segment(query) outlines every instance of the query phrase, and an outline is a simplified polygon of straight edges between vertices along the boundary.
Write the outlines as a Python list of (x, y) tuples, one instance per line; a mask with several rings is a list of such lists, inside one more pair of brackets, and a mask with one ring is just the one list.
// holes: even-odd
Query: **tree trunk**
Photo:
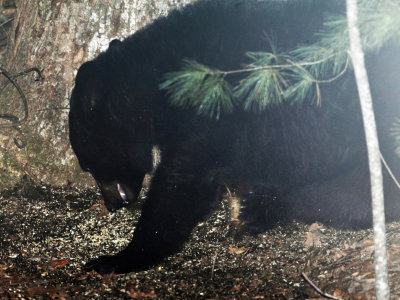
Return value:
[[(180, 7), (192, 0), (153, 0), (97, 1), (83, 0), (79, 1), (17, 0), (13, 23), (9, 33), (6, 51), (1, 61), (1, 65), (11, 76), (30, 68), (36, 67), (42, 71), (44, 79), (36, 82), (38, 76), (33, 73), (19, 76), (16, 80), (27, 98), (29, 110), (28, 121), (20, 126), (20, 132), (14, 128), (5, 128), (0, 124), (0, 188), (13, 185), (24, 173), (35, 180), (55, 185), (64, 184), (68, 182), (81, 185), (93, 184), (91, 178), (81, 172), (70, 146), (68, 136), (68, 113), (69, 99), (76, 71), (83, 62), (94, 57), (102, 50), (106, 49), (110, 40), (126, 37), (161, 15), (166, 14), (171, 8)], [(14, 115), (21, 119), (23, 115), (23, 106), (16, 89), (2, 77), (0, 89), (0, 114)], [(14, 137), (19, 145), (25, 140), (26, 146), (21, 149), (17, 147)], [(10, 125), (10, 119), (0, 119), (1, 124)]]
[(364, 59), (364, 55), (359, 30), (357, 24), (358, 17), (357, 14), (357, 0), (347, 0), (347, 14), (349, 31), (350, 49), (351, 58), (353, 63), (362, 112), (364, 128), (366, 139), (370, 175), (374, 237), (374, 244), (375, 250), (374, 254), (375, 262), (375, 280), (376, 296), (378, 300), (390, 299), (390, 292), (388, 284), (387, 258), (386, 247), (384, 200), (383, 182), (380, 153), (378, 138), (371, 94)]

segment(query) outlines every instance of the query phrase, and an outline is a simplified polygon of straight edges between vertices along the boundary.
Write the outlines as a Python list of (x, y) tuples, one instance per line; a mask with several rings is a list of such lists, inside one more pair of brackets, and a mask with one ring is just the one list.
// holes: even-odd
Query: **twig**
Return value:
[(17, 147), (21, 149), (26, 146), (26, 141), (22, 134), (22, 132), (19, 126), (23, 124), (28, 118), (28, 103), (26, 98), (22, 90), (18, 84), (15, 79), (20, 76), (25, 75), (31, 72), (36, 72), (38, 75), (37, 81), (44, 79), (41, 72), (38, 68), (31, 68), (21, 72), (13, 76), (8, 73), (4, 68), (0, 67), (0, 73), (4, 75), (8, 80), (16, 89), (22, 101), (23, 105), (24, 115), (21, 119), (16, 116), (12, 114), (0, 114), (0, 119), (8, 120), (11, 123), (4, 123), (0, 124), (0, 128), (12, 128), (18, 131), (18, 139), (14, 137), (14, 142)]
[(24, 148), (27, 144), (26, 138), (24, 136), (20, 127), (15, 127), (16, 132), (17, 130), (17, 135), (13, 137), (14, 144), (20, 149)]
[(388, 165), (382, 154), (383, 153), (380, 153), (380, 157), (383, 164), (387, 170), (389, 174), (392, 178), (397, 187), (400, 189), (400, 184), (395, 176)]
[(70, 110), (70, 107), (63, 107), (49, 106), (51, 107), (41, 109), (33, 110), (39, 112), (44, 111), (48, 111), (63, 110)]
[(31, 68), (21, 72), (13, 76), (10, 75), (4, 68), (0, 67), (0, 71), (17, 90), (23, 103), (24, 112), (24, 116), (21, 120), (17, 116), (10, 114), (0, 114), (0, 118), (5, 119), (11, 121), (10, 125), (5, 123), (4, 124), (0, 124), (0, 128), (6, 128), (15, 127), (22, 124), (27, 120), (28, 116), (28, 105), (27, 100), (22, 90), (18, 84), (15, 80), (16, 78), (20, 76), (25, 75), (31, 72), (36, 72), (38, 75), (37, 81), (44, 79), (44, 78), (41, 72), (38, 68)]
[(36, 72), (38, 76), (39, 77), (35, 80), (38, 81), (43, 80), (44, 78), (44, 77), (39, 69), (35, 67), (28, 69), (21, 72), (13, 76), (14, 79), (20, 76), (25, 75), (31, 72)]
[(349, 59), (346, 59), (346, 63), (342, 71), (337, 74), (337, 75), (333, 77), (328, 79), (322, 80), (317, 79), (312, 76), (309, 73), (303, 66), (306, 65), (307, 67), (307, 64), (298, 63), (287, 59), (288, 62), (297, 67), (308, 73), (311, 78), (312, 82), (317, 83), (330, 83), (336, 80), (342, 76), (347, 70), (349, 65)]
[(329, 299), (342, 300), (343, 300), (343, 298), (334, 296), (329, 294), (325, 293), (314, 284), (307, 276), (303, 271), (302, 274), (301, 274), (305, 281), (313, 287), (320, 295)]
[(213, 258), (212, 263), (211, 278), (212, 281), (213, 279), (213, 277), (215, 265), (218, 253), (217, 250)]
[(9, 19), (0, 24), (0, 27), (2, 27), (8, 23), (14, 20), (13, 16), (12, 18)]
[(13, 115), (9, 114), (0, 114), (0, 118), (6, 119), (11, 121), (11, 123), (9, 124), (0, 124), (0, 128), (4, 128), (15, 127), (22, 124), (27, 120), (28, 116), (28, 107), (27, 100), (22, 90), (15, 80), (13, 78), (4, 68), (0, 67), (0, 71), (14, 86), (17, 90), (20, 96), (23, 103), (24, 113), (24, 117), (21, 119)]
[[(254, 67), (250, 67), (242, 69), (229, 71), (215, 70), (217, 71), (207, 72), (211, 75), (220, 75), (218, 74), (224, 75), (224, 76), (233, 74), (251, 72), (261, 70), (287, 69), (293, 67), (293, 63), (288, 63), (290, 64), (284, 64), (261, 66)], [(338, 53), (334, 53), (330, 55), (329, 56), (316, 61), (309, 62), (307, 61), (302, 61), (295, 64), (298, 66), (310, 66), (322, 63), (330, 59), (335, 56), (336, 56), (341, 53), (339, 51)], [(342, 75), (341, 73), (339, 77)]]
[(228, 197), (230, 197), (230, 199), (233, 195), (231, 191), (227, 185), (225, 185), (226, 189), (228, 193)]

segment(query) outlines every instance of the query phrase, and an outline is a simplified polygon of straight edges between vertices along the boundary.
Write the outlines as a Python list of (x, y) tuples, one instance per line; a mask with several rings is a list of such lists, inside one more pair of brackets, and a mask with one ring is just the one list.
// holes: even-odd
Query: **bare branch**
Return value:
[(302, 274), (301, 274), (305, 281), (309, 284), (322, 296), (330, 299), (341, 300), (342, 300), (342, 298), (331, 295), (327, 293), (325, 293), (312, 282), (303, 271)]
[(43, 80), (44, 78), (40, 70), (36, 67), (25, 70), (13, 76), (7, 72), (4, 68), (0, 67), (0, 73), (4, 75), (7, 79), (16, 89), (22, 101), (23, 107), (24, 115), (21, 119), (15, 115), (11, 114), (0, 114), (0, 119), (3, 119), (9, 121), (9, 123), (4, 123), (0, 124), (0, 128), (12, 128), (18, 131), (18, 138), (15, 137), (14, 140), (15, 145), (20, 149), (26, 147), (26, 141), (19, 126), (26, 122), (29, 116), (28, 103), (26, 98), (21, 88), (15, 79), (20, 76), (26, 75), (31, 72), (36, 72), (38, 75), (37, 81)]

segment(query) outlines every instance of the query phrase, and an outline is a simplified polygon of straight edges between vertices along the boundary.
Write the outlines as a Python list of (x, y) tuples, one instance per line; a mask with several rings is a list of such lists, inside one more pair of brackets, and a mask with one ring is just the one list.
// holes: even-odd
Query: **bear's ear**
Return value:
[(122, 45), (123, 44), (120, 40), (116, 39), (114, 39), (109, 43), (109, 47), (107, 51), (108, 54), (110, 59), (114, 62), (118, 61), (122, 57), (125, 55), (121, 53), (121, 52), (123, 48)]
[(116, 48), (121, 47), (119, 46), (123, 43), (119, 40), (117, 39), (112, 40), (109, 44), (109, 48)]

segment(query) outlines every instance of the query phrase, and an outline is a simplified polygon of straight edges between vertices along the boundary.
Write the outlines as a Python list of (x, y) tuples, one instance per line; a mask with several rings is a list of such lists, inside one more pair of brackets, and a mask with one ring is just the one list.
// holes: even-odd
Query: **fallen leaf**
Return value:
[(247, 248), (242, 247), (242, 248), (229, 247), (229, 253), (236, 254), (241, 254), (247, 251), (249, 249)]

